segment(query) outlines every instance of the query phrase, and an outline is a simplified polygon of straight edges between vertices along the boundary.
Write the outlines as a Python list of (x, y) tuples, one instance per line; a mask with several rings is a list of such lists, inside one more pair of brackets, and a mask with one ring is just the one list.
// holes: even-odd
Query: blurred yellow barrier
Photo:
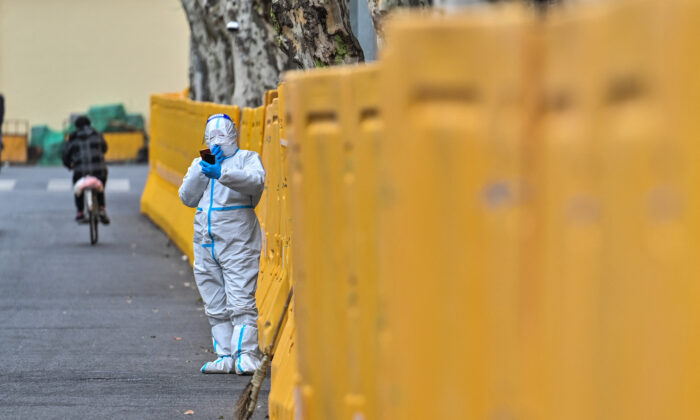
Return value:
[(266, 114), (269, 122), (266, 127), (265, 140), (263, 148), (264, 163), (266, 170), (266, 196), (265, 226), (263, 230), (265, 237), (263, 251), (266, 262), (258, 281), (256, 296), (259, 311), (258, 324), (261, 348), (265, 348), (272, 344), (271, 340), (275, 330), (276, 323), (280, 316), (290, 287), (287, 274), (282, 259), (282, 250), (280, 224), (282, 215), (281, 200), (283, 176), (281, 172), (281, 147), (279, 141), (278, 102), (276, 98), (268, 108)]
[(125, 132), (123, 133), (104, 133), (103, 135), (108, 147), (104, 157), (107, 162), (134, 160), (138, 157), (138, 152), (144, 145), (144, 138), (143, 133), (137, 132)]
[(376, 185), (375, 155), (377, 151), (381, 126), (379, 119), (379, 98), (376, 67), (359, 67), (352, 69), (332, 69), (308, 74), (292, 73), (287, 75), (283, 96), (290, 119), (287, 135), (293, 152), (290, 156), (291, 177), (295, 199), (291, 218), (294, 229), (294, 259), (302, 270), (295, 270), (295, 290), (300, 378), (301, 407), (296, 408), (307, 418), (376, 418), (377, 296), (376, 259), (376, 218), (374, 201)]
[(18, 135), (3, 135), (2, 140), (4, 146), (0, 155), (0, 162), (23, 163), (27, 163), (27, 145), (28, 143), (26, 135), (22, 136)]
[(269, 418), (276, 420), (291, 420), (295, 419), (295, 410), (294, 391), (297, 385), (298, 380), (297, 361), (297, 348), (295, 340), (296, 330), (293, 309), (290, 308), (285, 326), (278, 343), (274, 358), (271, 365), (271, 388), (269, 396)]
[(379, 346), (378, 336), (379, 316), (379, 280), (377, 276), (377, 204), (378, 184), (377, 156), (384, 133), (380, 112), (379, 71), (378, 66), (365, 66), (354, 69), (349, 76), (350, 94), (346, 103), (348, 116), (350, 120), (348, 133), (345, 137), (344, 187), (346, 212), (347, 246), (348, 269), (346, 279), (349, 288), (347, 297), (348, 305), (346, 315), (349, 328), (348, 359), (349, 384), (346, 397), (352, 416), (373, 419), (377, 419), (377, 377)]
[(259, 335), (259, 343), (262, 349), (276, 345), (277, 350), (273, 359), (272, 381), (275, 385), (269, 397), (270, 419), (293, 418), (294, 389), (296, 382), (296, 365), (295, 328), (293, 322), (287, 319), (277, 343), (272, 342), (275, 329), (282, 312), (291, 285), (289, 244), (290, 239), (288, 210), (286, 206), (288, 193), (285, 157), (287, 146), (281, 139), (282, 130), (280, 105), (284, 90), (280, 89), (265, 108), (265, 124), (262, 161), (266, 169), (266, 184), (262, 199), (258, 207), (264, 238), (261, 266), (256, 297), (259, 313), (258, 321)]
[(378, 418), (395, 419), (426, 418), (455, 419), (472, 418), (519, 417), (512, 404), (517, 396), (517, 358), (519, 255), (522, 144), (528, 107), (524, 92), (532, 21), (517, 7), (470, 14), (394, 21), (382, 64), (381, 85), (385, 131), (378, 162), (385, 184), (380, 201), (382, 228), (380, 233), (379, 262), (380, 282), (388, 282), (385, 305), (388, 340), (382, 348), (381, 392)]
[(596, 398), (597, 416), (631, 419), (642, 418), (699, 418), (700, 408), (696, 401), (693, 416), (686, 396), (678, 390), (685, 388), (686, 367), (698, 360), (684, 358), (685, 346), (697, 338), (687, 330), (679, 330), (671, 326), (684, 325), (688, 308), (681, 298), (698, 287), (691, 284), (700, 279), (689, 277), (693, 256), (689, 240), (687, 219), (699, 215), (686, 213), (683, 179), (688, 168), (698, 163), (687, 160), (680, 141), (669, 135), (668, 111), (672, 105), (665, 96), (675, 72), (668, 70), (662, 59), (670, 44), (666, 36), (677, 27), (668, 11), (669, 3), (641, 1), (610, 6), (596, 24), (596, 35), (605, 41), (604, 46), (597, 45), (592, 55), (599, 68), (590, 74), (593, 91), (599, 99), (594, 135), (600, 141), (601, 161), (599, 172), (604, 181), (602, 191), (605, 216), (603, 220), (603, 274), (597, 278), (596, 293), (606, 298), (598, 301), (599, 317), (605, 321), (598, 333), (595, 366), (601, 368), (593, 378), (605, 396)]
[(0, 162), (22, 163), (26, 163), (28, 158), (29, 121), (21, 119), (6, 119), (2, 126), (2, 140), (4, 147), (0, 154)]
[(151, 112), (149, 153), (150, 171), (141, 200), (141, 210), (166, 232), (180, 250), (193, 260), (192, 242), (194, 210), (181, 204), (177, 193), (183, 177), (194, 158), (198, 156), (199, 150), (206, 147), (203, 143), (204, 130), (208, 116), (217, 113), (227, 113), (239, 127), (240, 120), (239, 108), (235, 106), (221, 105), (211, 103), (197, 102), (171, 95), (151, 95)]
[[(594, 49), (600, 47), (592, 35), (596, 22), (594, 10), (589, 10), (577, 17), (562, 13), (554, 14), (544, 28), (542, 47), (544, 58), (542, 87), (544, 104), (532, 147), (527, 157), (531, 161), (530, 188), (535, 199), (529, 203), (534, 221), (524, 251), (527, 263), (534, 266), (524, 277), (522, 325), (523, 333), (521, 383), (524, 418), (598, 418), (592, 405), (595, 389), (591, 374), (597, 370), (592, 358), (596, 326), (594, 312), (595, 288), (591, 280), (602, 275), (602, 179), (597, 172), (600, 161), (599, 144), (594, 135), (595, 96), (589, 76), (596, 63), (590, 59)], [(558, 398), (552, 399), (553, 392), (558, 392)]]
[(263, 140), (264, 122), (265, 108), (261, 106), (262, 107), (254, 108), (252, 114), (251, 113), (252, 119), (250, 128), (249, 141), (249, 149), (256, 152), (262, 156), (262, 144)]
[(291, 124), (294, 135), (290, 140), (291, 146), (297, 155), (293, 178), (304, 178), (302, 183), (292, 182), (295, 206), (292, 214), (293, 232), (303, 232), (302, 236), (293, 238), (296, 325), (298, 336), (298, 355), (301, 384), (301, 409), (306, 419), (348, 418), (348, 407), (344, 399), (348, 388), (346, 301), (348, 297), (346, 280), (345, 239), (343, 191), (343, 136), (348, 128), (348, 120), (341, 105), (347, 95), (345, 82), (347, 71), (341, 68), (324, 70), (306, 74), (291, 74), (286, 79), (289, 96), (287, 103), (291, 114)]
[(666, 256), (672, 256), (676, 252), (684, 252), (685, 264), (674, 268), (669, 277), (673, 282), (673, 294), (666, 295), (666, 301), (672, 301), (666, 312), (674, 315), (670, 329), (675, 333), (676, 352), (669, 359), (675, 387), (671, 386), (664, 391), (683, 390), (673, 394), (675, 414), (679, 418), (688, 419), (700, 416), (695, 390), (700, 389), (700, 365), (697, 360), (700, 349), (700, 340), (696, 333), (696, 320), (700, 318), (700, 263), (697, 259), (700, 234), (700, 168), (697, 163), (700, 159), (700, 120), (697, 116), (697, 110), (700, 105), (700, 78), (696, 75), (700, 64), (700, 46), (697, 42), (700, 31), (700, 4), (692, 1), (680, 2), (671, 15), (672, 23), (665, 26), (673, 28), (671, 46), (674, 59), (664, 67), (670, 74), (665, 75), (665, 80), (671, 81), (669, 114), (673, 116), (667, 129), (679, 143), (681, 150), (678, 163), (675, 167), (683, 170), (676, 179), (681, 190), (682, 215), (674, 220), (675, 227), (679, 218), (683, 223), (682, 229), (677, 228), (666, 235), (658, 237), (654, 249), (663, 250), (663, 244), (671, 240), (678, 245), (677, 237), (686, 240), (679, 251), (677, 246), (667, 250)]
[(251, 140), (251, 133), (253, 113), (255, 111), (251, 108), (243, 108), (241, 112), (241, 124), (239, 128), (239, 145), (242, 149), (246, 150), (250, 150)]

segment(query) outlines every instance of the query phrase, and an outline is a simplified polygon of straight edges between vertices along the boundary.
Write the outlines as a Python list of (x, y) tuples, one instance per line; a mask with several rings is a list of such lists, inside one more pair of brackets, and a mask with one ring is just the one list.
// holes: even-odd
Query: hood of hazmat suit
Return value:
[(264, 185), (265, 173), (260, 157), (256, 152), (238, 149), (236, 127), (231, 118), (224, 114), (215, 114), (208, 119), (204, 138), (209, 149), (219, 144), (224, 154), (220, 179), (210, 179), (203, 174), (199, 163), (202, 158), (196, 157), (190, 166), (179, 190), (179, 196), (185, 205), (197, 208), (194, 221), (194, 260), (193, 269), (196, 283), (204, 302), (205, 311), (211, 325), (215, 351), (219, 357), (216, 361), (205, 364), (202, 368), (203, 373), (252, 373), (259, 365), (261, 357), (257, 339), (257, 310), (255, 296), (261, 249), (261, 230), (254, 208), (260, 200)]
[(205, 130), (205, 136), (204, 140), (208, 148), (212, 150), (214, 146), (219, 145), (221, 148), (225, 156), (230, 156), (238, 149), (237, 140), (237, 131), (235, 125), (229, 116), (225, 114), (216, 114), (209, 117)]

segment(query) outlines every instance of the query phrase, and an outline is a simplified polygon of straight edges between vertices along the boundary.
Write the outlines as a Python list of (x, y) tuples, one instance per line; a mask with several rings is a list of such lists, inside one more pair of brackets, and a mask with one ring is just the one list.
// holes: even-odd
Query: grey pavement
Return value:
[[(188, 262), (182, 260), (180, 251), (139, 210), (139, 201), (148, 170), (147, 166), (110, 166), (106, 200), (112, 225), (100, 227), (99, 243), (94, 247), (89, 244), (88, 226), (75, 224), (73, 198), (60, 181), (50, 181), (71, 178), (64, 168), (26, 167), (3, 168), (0, 174), (0, 418), (44, 419), (101, 418), (167, 419), (175, 418), (230, 419), (235, 399), (251, 378), (232, 375), (203, 375), (199, 370), (204, 363), (213, 359), (209, 329)], [(269, 379), (262, 392), (255, 418), (265, 419)], [(193, 409), (194, 415), (183, 414)]]

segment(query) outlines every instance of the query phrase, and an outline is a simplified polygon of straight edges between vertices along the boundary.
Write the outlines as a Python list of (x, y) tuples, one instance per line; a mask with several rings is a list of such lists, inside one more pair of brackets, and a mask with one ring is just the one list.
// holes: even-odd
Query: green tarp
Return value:
[[(100, 132), (104, 133), (117, 132), (131, 132), (136, 131), (145, 132), (144, 118), (141, 114), (133, 113), (127, 113), (123, 104), (109, 104), (90, 107), (87, 113), (93, 127)], [(68, 133), (75, 131), (75, 127), (72, 122), (64, 131), (53, 131), (46, 125), (31, 126), (30, 146), (41, 149), (41, 157), (38, 163), (41, 165), (60, 165), (64, 139)]]
[(91, 106), (87, 113), (88, 118), (90, 119), (93, 127), (100, 132), (112, 131), (110, 128), (113, 121), (124, 121), (126, 118), (126, 112), (124, 106), (121, 104), (111, 104), (107, 105)]
[(110, 104), (90, 107), (87, 113), (88, 118), (90, 119), (93, 127), (101, 132), (144, 131), (144, 117), (140, 114), (127, 114), (122, 104)]
[(38, 163), (41, 165), (60, 165), (63, 147), (64, 137), (64, 133), (60, 131), (54, 131), (44, 124), (39, 126), (33, 126), (31, 129), (30, 146), (41, 148), (43, 151), (40, 159)]

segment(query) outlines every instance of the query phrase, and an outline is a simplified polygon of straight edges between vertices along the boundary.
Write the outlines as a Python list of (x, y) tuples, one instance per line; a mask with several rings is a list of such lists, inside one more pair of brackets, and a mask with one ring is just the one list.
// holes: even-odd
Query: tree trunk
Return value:
[(297, 65), (302, 68), (325, 67), (330, 65), (356, 63), (364, 60), (362, 50), (351, 29), (348, 0), (323, 1), (317, 0), (273, 0), (271, 6), (273, 18), (279, 30), (279, 45)]
[(279, 48), (277, 31), (273, 25), (269, 8), (263, 1), (241, 0), (231, 0), (226, 2), (226, 9), (227, 22), (236, 21), (239, 25), (240, 29), (233, 31), (233, 44), (234, 48), (233, 59), (236, 78), (236, 84), (233, 97), (233, 103), (238, 105), (255, 107), (261, 105), (265, 91), (277, 87), (282, 72), (293, 67), (287, 55)]
[[(261, 104), (264, 92), (277, 86), (282, 72), (289, 69), (321, 67), (336, 64), (356, 63), (363, 60), (362, 51), (350, 28), (348, 0), (327, 1), (313, 0), (181, 0), (191, 27), (190, 93), (191, 99), (246, 106), (257, 106)], [(226, 27), (229, 22), (238, 23), (238, 29), (229, 31)]]
[(431, 0), (367, 0), (371, 16), (378, 36), (381, 40), (383, 37), (382, 21), (389, 11), (398, 7), (428, 7), (432, 5), (433, 1)]
[(221, 25), (222, 8), (218, 1), (181, 0), (186, 13), (191, 30), (190, 57), (190, 67), (189, 71), (191, 99), (201, 101), (210, 101), (227, 104), (232, 102), (235, 81), (232, 50), (230, 38), (225, 29), (225, 23)]

